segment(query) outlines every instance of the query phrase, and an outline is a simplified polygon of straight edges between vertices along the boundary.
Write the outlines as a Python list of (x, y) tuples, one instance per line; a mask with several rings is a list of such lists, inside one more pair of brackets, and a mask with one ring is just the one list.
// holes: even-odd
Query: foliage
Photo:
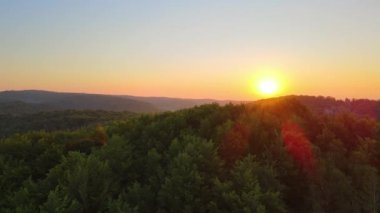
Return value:
[[(62, 125), (52, 122), (50, 113), (31, 115), (39, 119), (27, 126), (24, 121), (13, 121), (18, 128), (12, 130), (20, 133), (0, 140), (0, 212), (377, 212), (380, 208), (379, 168), (380, 164), (380, 124), (372, 118), (346, 112), (326, 113), (314, 113), (294, 99), (285, 98), (249, 104), (220, 106), (213, 104), (172, 112), (121, 117), (103, 112), (92, 112), (98, 119), (83, 122), (91, 125), (84, 128), (77, 119), (66, 123), (65, 118), (73, 116), (78, 112), (64, 112), (59, 119)], [(33, 131), (38, 122), (46, 126), (46, 131)], [(69, 128), (71, 122), (79, 125)], [(86, 117), (82, 111), (78, 116)]]
[(126, 119), (134, 115), (134, 113), (128, 112), (122, 112), (102, 111), (98, 110), (96, 111), (86, 110), (82, 111), (72, 110), (61, 111), (41, 112), (33, 114), (4, 114), (0, 113), (0, 138), (3, 138), (11, 136), (15, 134), (25, 133), (31, 131), (38, 131), (43, 130), (48, 132), (60, 130), (74, 130), (82, 127), (93, 126), (100, 124), (105, 124)]

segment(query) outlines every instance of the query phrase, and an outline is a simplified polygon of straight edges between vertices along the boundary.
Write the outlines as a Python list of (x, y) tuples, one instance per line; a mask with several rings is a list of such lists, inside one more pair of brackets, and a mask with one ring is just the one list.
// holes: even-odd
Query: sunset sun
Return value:
[(258, 89), (259, 93), (266, 96), (270, 96), (275, 94), (277, 93), (279, 89), (279, 85), (277, 81), (273, 79), (263, 79), (265, 80), (261, 80), (258, 85)]
[(250, 82), (252, 94), (258, 99), (265, 98), (269, 98), (278, 96), (286, 94), (288, 90), (290, 82), (289, 77), (286, 73), (287, 71), (280, 67), (266, 66), (262, 66), (252, 70), (252, 74), (250, 78)]
[(261, 98), (267, 98), (277, 96), (281, 93), (283, 93), (283, 86), (284, 82), (282, 77), (279, 76), (281, 75), (263, 75), (265, 76), (256, 77), (254, 81), (253, 82), (253, 90), (256, 95)]

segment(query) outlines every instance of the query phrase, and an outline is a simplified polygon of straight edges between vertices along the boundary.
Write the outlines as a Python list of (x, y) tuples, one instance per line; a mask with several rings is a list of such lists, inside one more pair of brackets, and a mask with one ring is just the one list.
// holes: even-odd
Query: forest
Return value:
[[(343, 110), (321, 112), (315, 110), (293, 97), (285, 97), (252, 103), (219, 105), (211, 104), (170, 112), (136, 114), (124, 112), (86, 111), (47, 112), (22, 116), (0, 115), (0, 156), (0, 212), (86, 212), (231, 212), (314, 212), (359, 213), (380, 211), (380, 123), (375, 116)], [(380, 113), (379, 105), (373, 105), (373, 112)]]

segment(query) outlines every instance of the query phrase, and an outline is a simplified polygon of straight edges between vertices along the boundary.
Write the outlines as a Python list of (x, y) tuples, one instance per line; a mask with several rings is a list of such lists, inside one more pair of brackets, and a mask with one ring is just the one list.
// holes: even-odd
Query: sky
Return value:
[(140, 0), (136, 1), (120, 0), (36, 0), (32, 1), (0, 0), (0, 90), (42, 89), (55, 91), (154, 96), (248, 100), (260, 98), (253, 88), (260, 76), (271, 75), (278, 80), (282, 90), (277, 95), (320, 95), (341, 98), (363, 98), (380, 99), (380, 0), (321, 0), (317, 1), (263, 0)]

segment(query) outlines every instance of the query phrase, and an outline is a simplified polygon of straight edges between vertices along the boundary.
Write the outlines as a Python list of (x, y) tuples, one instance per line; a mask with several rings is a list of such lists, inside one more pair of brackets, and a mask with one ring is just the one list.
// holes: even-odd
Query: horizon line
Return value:
[(296, 94), (292, 94), (282, 95), (270, 97), (264, 97), (256, 99), (248, 100), (228, 99), (208, 98), (210, 97), (204, 98), (198, 98), (190, 97), (192, 98), (181, 97), (159, 96), (150, 95), (146, 96), (142, 95), (122, 94), (108, 93), (98, 93), (71, 91), (61, 91), (41, 89), (8, 89), (4, 90), (0, 90), (0, 93), (7, 92), (24, 92), (28, 91), (43, 92), (55, 93), (78, 94), (93, 95), (116, 96), (123, 96), (139, 98), (162, 98), (171, 99), (194, 100), (208, 100), (212, 101), (235, 102), (247, 102), (263, 100), (267, 99), (276, 98), (296, 96), (302, 96), (330, 98), (332, 98), (338, 101), (340, 100), (343, 101), (347, 99), (350, 100), (369, 100), (380, 101), (380, 98), (374, 98), (376, 99), (368, 98), (349, 98), (351, 97), (340, 98), (328, 95), (318, 95)]

